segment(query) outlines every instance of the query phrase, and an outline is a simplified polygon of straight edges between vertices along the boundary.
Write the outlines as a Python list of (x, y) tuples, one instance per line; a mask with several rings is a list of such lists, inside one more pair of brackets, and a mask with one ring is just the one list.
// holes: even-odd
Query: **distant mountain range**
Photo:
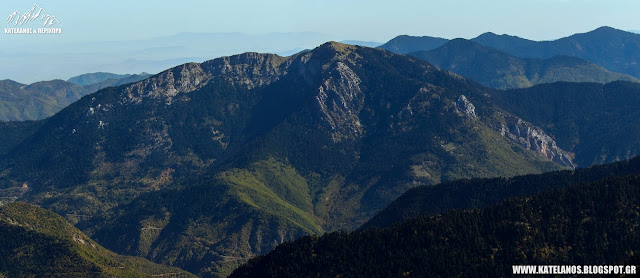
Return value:
[(0, 68), (0, 78), (16, 80), (21, 83), (32, 83), (44, 80), (61, 79), (89, 72), (137, 73), (141, 72), (158, 73), (169, 68), (190, 62), (203, 62), (210, 59), (251, 51), (283, 55), (287, 56), (331, 40), (341, 40), (345, 38), (326, 34), (311, 32), (303, 32), (252, 34), (234, 32), (200, 33), (186, 32), (173, 35), (151, 38), (109, 41), (59, 42), (61, 40), (47, 40), (47, 47), (36, 46), (28, 40), (22, 41), (14, 40), (10, 43), (0, 44), (0, 53), (3, 53), (3, 63), (12, 66)]
[[(475, 179), (448, 184), (449, 188), (441, 191), (422, 188), (409, 191), (387, 209), (394, 211), (387, 220), (400, 222), (385, 229), (370, 229), (365, 231), (328, 233), (322, 236), (310, 236), (280, 245), (267, 255), (255, 258), (235, 271), (230, 277), (441, 277), (476, 276), (503, 277), (515, 275), (512, 266), (523, 265), (591, 265), (634, 264), (638, 262), (637, 252), (640, 252), (640, 237), (636, 230), (640, 209), (637, 205), (640, 197), (640, 158), (627, 162), (581, 170), (579, 179), (569, 171), (519, 177), (511, 180), (497, 179)], [(457, 200), (466, 199), (466, 208), (473, 207), (475, 202), (483, 203), (497, 194), (502, 195), (512, 190), (526, 189), (530, 186), (544, 186), (547, 190), (537, 194), (512, 198), (486, 208), (467, 210), (448, 210), (449, 206), (457, 207)], [(426, 207), (433, 208), (426, 211), (437, 214), (423, 214), (402, 222), (406, 214), (412, 215)], [(563, 184), (563, 189), (553, 189), (548, 184)], [(477, 196), (468, 196), (469, 192), (478, 192)], [(591, 181), (574, 184), (580, 180)]]
[[(536, 41), (531, 40), (522, 38), (515, 36), (505, 34), (499, 35), (492, 32), (486, 32), (471, 40), (480, 44), (497, 49), (499, 49), (512, 54), (514, 54), (507, 49), (520, 48), (524, 48), (528, 46), (536, 44)], [(529, 57), (527, 56), (518, 56), (521, 57)]]
[(499, 89), (522, 88), (544, 83), (551, 83), (559, 81), (576, 82), (588, 82), (607, 83), (620, 80), (636, 82), (640, 82), (640, 80), (628, 75), (611, 72), (595, 64), (579, 58), (561, 55), (555, 56), (547, 59), (525, 58), (519, 58), (496, 49), (484, 46), (476, 42), (462, 39), (455, 39), (433, 50), (413, 52), (409, 54), (445, 69), (472, 79), (490, 87)]
[(407, 54), (412, 52), (421, 51), (426, 51), (434, 49), (446, 44), (450, 40), (442, 38), (425, 36), (419, 37), (404, 35), (400, 35), (385, 43), (377, 47), (396, 53), (403, 54)]
[[(575, 57), (587, 60), (603, 67), (610, 71), (627, 74), (640, 79), (640, 35), (608, 27), (602, 27), (592, 31), (551, 41), (534, 41), (507, 35), (497, 35), (493, 33), (486, 33), (470, 40), (480, 44), (500, 50), (521, 58), (534, 58), (547, 59), (557, 55), (563, 55)], [(394, 52), (404, 54), (419, 51), (428, 51), (444, 45), (448, 40), (429, 37), (399, 36), (379, 47)]]
[(0, 81), (0, 121), (38, 120), (51, 116), (70, 104), (76, 101), (86, 94), (92, 93), (100, 89), (111, 86), (116, 86), (141, 80), (151, 76), (145, 73), (138, 75), (117, 75), (105, 73), (96, 73), (94, 74), (87, 74), (69, 79), (69, 81), (56, 80), (37, 82), (30, 85), (21, 84), (11, 80), (4, 80)]
[(113, 80), (114, 84), (120, 85), (135, 82), (151, 76), (150, 74), (144, 72), (140, 74), (117, 74), (102, 72), (98, 72), (94, 73), (88, 73), (73, 77), (67, 80), (67, 82), (75, 84), (75, 85), (84, 86), (92, 85), (98, 83), (102, 83), (109, 80)]
[(640, 56), (640, 35), (623, 31), (608, 27), (602, 27), (590, 32), (578, 34), (552, 41), (534, 42), (527, 44), (513, 44), (511, 39), (500, 36), (490, 36), (486, 37), (479, 42), (484, 45), (500, 49), (512, 54), (520, 57), (547, 58), (557, 55), (567, 55), (585, 59), (595, 63), (611, 71), (623, 73), (631, 75), (637, 78), (640, 77), (640, 64), (638, 60)]
[(0, 277), (49, 277), (53, 276), (68, 277), (150, 277), (170, 275), (172, 277), (196, 277), (191, 274), (177, 268), (159, 265), (137, 257), (120, 256), (100, 246), (60, 216), (50, 211), (26, 203), (16, 202), (4, 205), (0, 199)]

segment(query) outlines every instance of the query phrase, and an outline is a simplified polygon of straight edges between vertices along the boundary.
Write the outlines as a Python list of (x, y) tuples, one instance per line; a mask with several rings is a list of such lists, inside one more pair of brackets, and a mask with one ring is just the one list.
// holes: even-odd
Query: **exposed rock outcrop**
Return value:
[(466, 116), (471, 119), (476, 119), (477, 117), (476, 113), (475, 112), (475, 107), (464, 95), (460, 95), (456, 102), (456, 106), (457, 110)]
[(292, 63), (292, 59), (287, 57), (283, 57), (273, 54), (266, 54), (251, 52), (241, 54), (228, 57), (223, 57), (202, 63), (203, 69), (208, 73), (214, 76), (219, 76), (223, 77), (231, 84), (249, 89), (266, 85), (276, 80), (287, 71), (287, 67)]
[(336, 67), (332, 70), (330, 75), (322, 84), (318, 89), (319, 91), (315, 98), (318, 105), (323, 123), (330, 131), (333, 141), (338, 142), (344, 139), (353, 139), (362, 136), (363, 129), (358, 116), (364, 104), (364, 95), (360, 87), (361, 80), (345, 63), (337, 62)]
[(577, 165), (572, 161), (573, 157), (573, 154), (563, 150), (558, 147), (554, 139), (545, 133), (542, 129), (524, 121), (517, 117), (511, 115), (501, 114), (506, 122), (500, 124), (499, 133), (512, 141), (530, 150), (536, 151), (551, 160), (564, 166), (569, 167), (576, 168)]
[(144, 97), (160, 99), (164, 98), (169, 106), (177, 94), (191, 92), (201, 88), (208, 84), (214, 77), (223, 78), (231, 84), (248, 89), (266, 85), (276, 80), (285, 72), (286, 66), (291, 63), (290, 59), (273, 54), (245, 53), (229, 57), (223, 57), (205, 62), (201, 64), (195, 63), (188, 63), (175, 67), (145, 80), (131, 84), (124, 91), (125, 95), (122, 102), (140, 103)]
[(206, 85), (211, 78), (211, 73), (205, 72), (199, 63), (188, 63), (163, 72), (145, 80), (131, 84), (124, 89), (124, 97), (123, 102), (135, 103), (138, 104), (142, 102), (142, 99), (146, 97), (160, 99), (164, 98), (167, 104), (171, 104), (173, 98), (179, 93), (187, 93), (198, 89)]

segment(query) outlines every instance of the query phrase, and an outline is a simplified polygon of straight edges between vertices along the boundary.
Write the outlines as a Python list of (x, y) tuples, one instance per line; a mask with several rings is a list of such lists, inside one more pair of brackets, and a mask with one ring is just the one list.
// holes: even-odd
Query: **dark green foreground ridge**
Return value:
[(0, 277), (150, 277), (162, 275), (173, 277), (196, 277), (191, 274), (180, 269), (156, 264), (141, 258), (122, 256), (116, 254), (102, 247), (89, 238), (60, 216), (50, 211), (35, 206), (20, 202), (15, 202), (0, 207)]
[[(591, 175), (596, 176), (609, 169), (609, 176), (593, 182), (580, 184), (567, 188), (548, 191), (531, 196), (516, 197), (483, 209), (463, 210), (450, 210), (441, 214), (420, 216), (385, 229), (376, 228), (348, 233), (340, 232), (327, 234), (323, 236), (309, 236), (279, 246), (269, 254), (251, 260), (233, 273), (230, 277), (429, 277), (478, 276), (495, 277), (512, 275), (512, 265), (606, 265), (628, 263), (638, 259), (633, 255), (640, 252), (639, 218), (640, 214), (640, 175), (619, 175), (619, 167), (593, 167)], [(527, 176), (534, 182), (552, 182), (557, 173)], [(420, 194), (420, 192), (412, 191), (407, 194)], [(583, 177), (590, 175), (582, 172)], [(478, 180), (482, 183), (488, 180)]]
[(376, 227), (381, 228), (386, 228), (422, 215), (427, 215), (439, 214), (451, 209), (478, 209), (497, 204), (511, 197), (532, 195), (537, 193), (566, 188), (580, 184), (617, 176), (640, 175), (640, 156), (631, 160), (579, 169), (553, 172), (536, 175), (517, 176), (512, 178), (466, 179), (443, 183), (433, 186), (421, 186), (410, 190), (394, 201), (363, 225), (359, 230), (364, 230)]

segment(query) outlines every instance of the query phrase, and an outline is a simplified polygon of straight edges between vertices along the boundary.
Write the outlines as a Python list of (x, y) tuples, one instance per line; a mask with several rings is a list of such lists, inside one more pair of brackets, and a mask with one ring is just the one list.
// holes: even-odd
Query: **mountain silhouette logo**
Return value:
[(55, 24), (60, 24), (60, 21), (54, 16), (50, 14), (43, 8), (42, 8), (35, 3), (29, 12), (23, 13), (16, 11), (7, 17), (7, 23), (14, 23), (15, 26), (22, 26), (33, 21), (39, 20), (43, 22), (43, 26), (47, 27), (51, 26)]

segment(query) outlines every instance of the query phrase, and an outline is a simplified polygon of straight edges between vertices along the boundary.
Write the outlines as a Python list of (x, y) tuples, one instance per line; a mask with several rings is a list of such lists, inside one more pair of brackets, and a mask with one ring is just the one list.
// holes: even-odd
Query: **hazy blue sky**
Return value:
[[(41, 0), (35, 2), (57, 16), (65, 26), (65, 39), (82, 40), (114, 40), (153, 37), (184, 32), (234, 32), (255, 33), (311, 31), (362, 40), (386, 41), (399, 34), (432, 35), (449, 38), (462, 37), (470, 38), (487, 31), (506, 33), (537, 40), (557, 38), (575, 33), (588, 31), (604, 25), (622, 29), (640, 29), (640, 1), (634, 0), (469, 0), (383, 0), (325, 0), (321, 1), (303, 0), (289, 0), (267, 1), (261, 0), (163, 1), (116, 0), (104, 1), (89, 0), (79, 1)], [(28, 1), (2, 1), (0, 15), (7, 15), (16, 10), (26, 10), (33, 4)]]
[[(624, 30), (640, 30), (640, 0), (488, 0), (481, 1), (459, 0), (395, 0), (326, 0), (322, 1), (300, 0), (259, 1), (255, 0), (229, 0), (197, 1), (193, 0), (163, 1), (118, 0), (102, 1), (91, 0), (77, 1), (41, 0), (32, 2), (0, 0), (0, 28), (12, 27), (4, 19), (15, 11), (27, 11), (36, 3), (58, 18), (64, 31), (61, 35), (32, 36), (0, 34), (0, 63), (16, 65), (9, 71), (0, 69), (0, 79), (10, 78), (25, 82), (51, 78), (66, 78), (70, 75), (88, 70), (109, 70), (113, 71), (144, 70), (144, 67), (115, 67), (113, 63), (136, 63), (135, 59), (143, 59), (148, 64), (160, 60), (183, 61), (188, 57), (195, 61), (232, 54), (236, 51), (272, 51), (281, 53), (314, 46), (322, 40), (360, 40), (384, 42), (400, 34), (437, 36), (447, 38), (471, 38), (488, 31), (500, 34), (505, 33), (535, 40), (555, 39), (576, 33), (586, 32), (605, 25)], [(308, 32), (304, 40), (297, 37), (281, 40), (288, 46), (274, 44), (258, 49), (252, 44), (238, 42), (236, 47), (227, 46), (223, 51), (216, 42), (209, 46), (211, 52), (188, 49), (189, 44), (198, 44), (198, 40), (186, 39), (181, 46), (174, 43), (167, 45), (151, 40), (144, 46), (143, 40), (174, 35), (183, 32), (204, 33), (238, 32), (253, 35), (278, 32), (285, 33)], [(35, 70), (30, 64), (47, 56), (49, 69)], [(125, 42), (139, 39), (139, 44), (95, 44), (95, 42)], [(149, 48), (154, 48), (155, 57), (149, 53)], [(171, 48), (171, 53), (157, 50)], [(315, 40), (307, 37), (315, 36)]]

